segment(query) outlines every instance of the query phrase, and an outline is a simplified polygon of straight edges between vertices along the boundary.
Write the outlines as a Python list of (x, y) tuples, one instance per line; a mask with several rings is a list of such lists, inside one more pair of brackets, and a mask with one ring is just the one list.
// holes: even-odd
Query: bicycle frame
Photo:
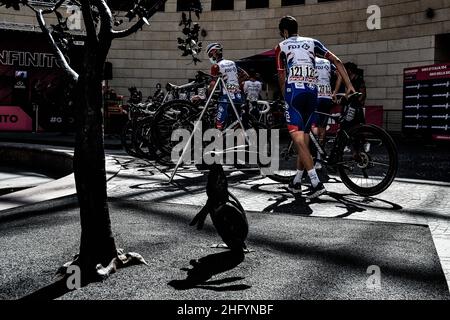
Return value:
[[(349, 138), (349, 134), (348, 134), (346, 129), (339, 128), (337, 132), (334, 136), (334, 142), (333, 146), (331, 150), (331, 154), (328, 154), (324, 148), (320, 145), (318, 137), (311, 130), (308, 135), (309, 135), (310, 139), (319, 153), (322, 159), (323, 163), (327, 166), (334, 165), (338, 165), (339, 163), (334, 161), (338, 159), (332, 159), (331, 155), (336, 153), (343, 138)], [(331, 114), (315, 111), (314, 114), (320, 114), (325, 116), (329, 118), (335, 118), (340, 125), (343, 123), (343, 119), (345, 118), (345, 114), (341, 114), (340, 116), (336, 117)], [(287, 151), (290, 152), (293, 145), (293, 141), (292, 140)], [(307, 125), (312, 120), (312, 114), (308, 120)], [(335, 160), (330, 162), (330, 159)]]
[[(185, 154), (189, 148), (195, 133), (198, 129), (200, 123), (208, 107), (211, 102), (214, 93), (220, 84), (224, 88), (226, 88), (226, 83), (220, 75), (215, 84), (214, 88), (213, 88), (201, 113), (198, 120), (195, 125), (193, 130), (186, 145), (183, 149), (182, 153), (180, 157), (170, 178), (169, 183), (171, 183), (180, 165)], [(228, 90), (225, 90), (228, 99), (236, 116), (239, 123), (240, 127), (244, 130), (244, 127), (233, 101)], [(250, 141), (247, 135), (244, 131), (244, 137), (247, 143), (250, 145)]]

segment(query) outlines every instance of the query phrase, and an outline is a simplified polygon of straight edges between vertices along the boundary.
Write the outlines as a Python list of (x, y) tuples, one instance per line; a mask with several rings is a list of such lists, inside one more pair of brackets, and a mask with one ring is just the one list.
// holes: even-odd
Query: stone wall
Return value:
[[(315, 0), (307, 0), (305, 5), (281, 7), (281, 0), (270, 0), (270, 8), (245, 10), (245, 0), (235, 0), (234, 11), (210, 11), (211, 0), (203, 0), (204, 12), (201, 16), (200, 25), (207, 31), (207, 35), (202, 41), (206, 44), (215, 41), (221, 42), (225, 48), (224, 53), (227, 58), (237, 59), (253, 55), (273, 48), (279, 41), (278, 23), (280, 18), (287, 14), (295, 16), (299, 21), (301, 34), (318, 39), (345, 61), (354, 61), (364, 70), (368, 89), (368, 104), (384, 106), (385, 110), (402, 110), (402, 73), (404, 68), (408, 67), (435, 63), (435, 35), (450, 33), (450, 0), (341, 0), (319, 3)], [(210, 65), (207, 57), (201, 54), (202, 62), (196, 66), (189, 59), (181, 57), (176, 40), (182, 34), (178, 25), (181, 13), (176, 11), (176, 0), (167, 0), (165, 12), (159, 12), (152, 17), (150, 26), (132, 36), (114, 42), (108, 58), (113, 65), (114, 79), (109, 83), (118, 93), (126, 95), (128, 87), (133, 85), (142, 89), (144, 96), (152, 93), (156, 84), (170, 82), (181, 84), (194, 75), (197, 70), (209, 71)], [(367, 30), (366, 22), (369, 15), (366, 11), (369, 5), (378, 5), (381, 9), (381, 30)], [(33, 16), (0, 8), (0, 23), (8, 21), (34, 23)], [(433, 20), (426, 17), (425, 10), (430, 7), (436, 10)], [(401, 127), (398, 119), (396, 129)]]

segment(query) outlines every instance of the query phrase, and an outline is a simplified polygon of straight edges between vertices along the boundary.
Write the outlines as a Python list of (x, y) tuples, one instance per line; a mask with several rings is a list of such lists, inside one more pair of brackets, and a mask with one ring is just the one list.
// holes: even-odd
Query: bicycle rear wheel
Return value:
[(134, 147), (133, 141), (134, 137), (134, 126), (132, 121), (128, 121), (122, 130), (121, 135), (121, 142), (122, 146), (129, 156), (138, 157), (138, 155)]
[(192, 133), (194, 126), (194, 122), (198, 120), (199, 115), (199, 111), (197, 107), (191, 103), (185, 100), (174, 100), (165, 104), (156, 112), (151, 131), (152, 140), (155, 148), (154, 151), (155, 160), (162, 165), (172, 166), (175, 164), (172, 160), (172, 149), (180, 142), (176, 141), (172, 141), (172, 135), (175, 130), (180, 129), (185, 129)]
[(343, 183), (352, 191), (363, 196), (373, 196), (381, 193), (387, 189), (393, 181), (397, 173), (398, 167), (398, 155), (396, 146), (393, 140), (385, 130), (379, 127), (372, 125), (361, 125), (351, 130), (348, 137), (340, 146), (339, 156), (337, 165), (338, 171)]
[(151, 138), (151, 131), (153, 123), (153, 116), (149, 116), (145, 118), (138, 121), (135, 131), (134, 135), (133, 140), (134, 149), (139, 156), (146, 159), (151, 160), (155, 159), (155, 147), (153, 142)]

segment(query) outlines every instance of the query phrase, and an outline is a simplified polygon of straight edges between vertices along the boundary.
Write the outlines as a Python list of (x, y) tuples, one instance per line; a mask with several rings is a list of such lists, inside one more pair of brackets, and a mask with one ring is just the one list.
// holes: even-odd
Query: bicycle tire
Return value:
[(145, 118), (140, 120), (139, 120), (136, 126), (133, 137), (133, 143), (135, 152), (141, 157), (148, 160), (152, 160), (155, 159), (155, 148), (154, 143), (151, 137), (151, 131), (153, 123), (153, 116), (149, 116)]
[[(179, 123), (183, 123), (190, 116), (196, 116), (199, 112), (197, 106), (186, 100), (172, 100), (161, 106), (155, 114), (151, 131), (151, 134), (154, 147), (154, 153), (155, 161), (164, 166), (172, 166), (176, 165), (172, 162), (171, 155), (172, 146), (171, 139), (172, 132), (176, 129), (181, 129), (176, 125)], [(172, 111), (179, 114), (169, 115)]]
[[(351, 129), (348, 136), (351, 140), (341, 144), (338, 156), (338, 162), (343, 162), (344, 152), (345, 148), (349, 146), (349, 142), (353, 144), (353, 145), (358, 144), (358, 138), (363, 139), (370, 134), (379, 139), (385, 145), (389, 159), (388, 169), (385, 175), (378, 184), (370, 187), (365, 187), (357, 185), (349, 176), (346, 170), (346, 166), (342, 164), (338, 165), (338, 172), (341, 179), (344, 184), (348, 189), (357, 194), (363, 196), (373, 196), (382, 193), (391, 185), (395, 178), (398, 170), (398, 154), (396, 145), (391, 136), (383, 129), (374, 125), (360, 125), (355, 128)], [(362, 157), (363, 153), (359, 153), (358, 157), (368, 159), (365, 161), (369, 163), (372, 156), (368, 154), (371, 150)], [(355, 152), (353, 151), (352, 157), (355, 158)], [(360, 162), (364, 162), (361, 159)]]
[(129, 156), (138, 157), (138, 155), (135, 150), (134, 147), (133, 140), (134, 132), (133, 123), (129, 120), (125, 125), (121, 132), (121, 143), (123, 148)]

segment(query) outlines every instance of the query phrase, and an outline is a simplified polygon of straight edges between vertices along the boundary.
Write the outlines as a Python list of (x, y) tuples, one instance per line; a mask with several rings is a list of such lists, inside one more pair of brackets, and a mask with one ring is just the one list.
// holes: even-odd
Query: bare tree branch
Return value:
[(70, 0), (78, 6), (81, 7), (81, 3), (79, 1), (75, 0)]
[(102, 40), (111, 39), (111, 35), (113, 30), (113, 19), (111, 11), (109, 7), (104, 0), (96, 0), (95, 2), (100, 14), (101, 26), (100, 24), (99, 39)]
[(139, 21), (134, 24), (134, 25), (127, 29), (118, 31), (112, 30), (112, 35), (113, 39), (128, 37), (130, 35), (136, 32), (142, 28), (144, 26), (145, 22), (143, 19), (140, 19)]
[[(146, 22), (142, 17), (141, 19), (134, 24), (134, 25), (127, 29), (118, 31), (114, 30), (112, 30), (112, 35), (113, 39), (122, 38), (126, 37), (136, 32), (142, 28)], [(146, 18), (148, 19), (155, 14), (158, 10), (167, 0), (158, 0), (148, 11), (148, 15)]]
[(91, 8), (89, 0), (80, 0), (81, 2), (81, 9), (83, 16), (83, 20), (86, 28), (86, 32), (88, 41), (94, 44), (98, 43), (97, 31), (95, 26)]
[(42, 10), (37, 10), (36, 13), (37, 20), (42, 31), (46, 37), (54, 51), (57, 59), (60, 63), (62, 68), (70, 78), (73, 82), (77, 82), (79, 75), (71, 68), (59, 47), (58, 46), (46, 25), (43, 15)]
[(42, 10), (43, 15), (44, 14), (48, 14), (52, 13), (58, 9), (66, 0), (60, 0), (51, 8)]

